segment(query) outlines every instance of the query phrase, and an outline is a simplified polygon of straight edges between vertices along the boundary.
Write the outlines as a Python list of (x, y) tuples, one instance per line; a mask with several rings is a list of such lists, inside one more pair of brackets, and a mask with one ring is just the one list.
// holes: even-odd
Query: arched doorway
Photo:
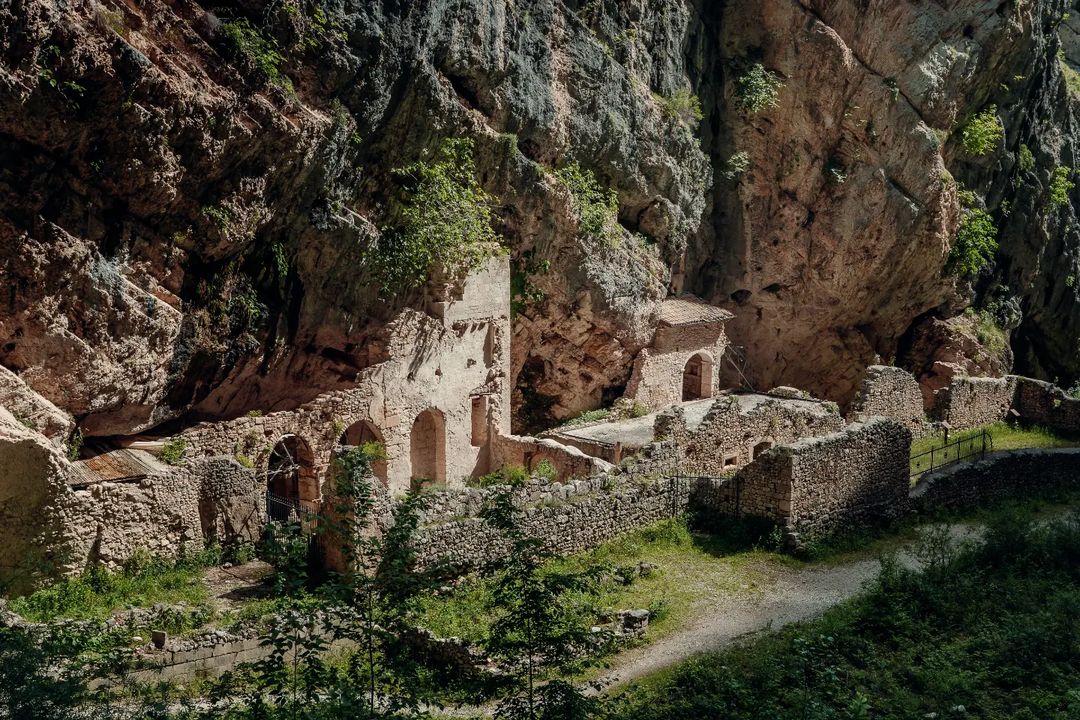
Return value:
[(430, 408), (421, 413), (414, 422), (410, 434), (411, 479), (414, 486), (421, 485), (427, 482), (444, 483), (446, 478), (445, 457), (445, 422), (442, 413), (436, 409)]
[(706, 353), (697, 353), (690, 358), (684, 367), (682, 378), (682, 401), (689, 401), (712, 397), (713, 387), (713, 361)]
[(299, 520), (304, 516), (317, 512), (318, 484), (315, 479), (313, 455), (308, 444), (301, 438), (291, 433), (282, 437), (274, 446), (268, 459), (266, 481), (268, 497), (267, 508), (269, 519), (276, 521), (287, 521), (294, 513)]
[[(359, 420), (345, 430), (339, 440), (339, 445), (356, 447), (370, 443), (375, 443), (385, 446), (382, 434), (373, 424), (366, 420)], [(373, 475), (386, 487), (388, 481), (388, 468), (386, 459), (372, 460), (371, 467)]]

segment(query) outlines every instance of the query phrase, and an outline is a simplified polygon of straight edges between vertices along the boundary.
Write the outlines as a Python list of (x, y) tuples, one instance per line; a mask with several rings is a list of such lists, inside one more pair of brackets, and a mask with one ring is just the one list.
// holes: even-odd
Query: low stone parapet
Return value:
[(1035, 449), (1000, 452), (975, 462), (956, 464), (925, 475), (910, 492), (910, 500), (913, 508), (919, 511), (928, 511), (938, 508), (955, 509), (970, 508), (995, 502), (1006, 498), (1027, 496), (1045, 490), (1080, 485), (1080, 449), (1064, 449)]

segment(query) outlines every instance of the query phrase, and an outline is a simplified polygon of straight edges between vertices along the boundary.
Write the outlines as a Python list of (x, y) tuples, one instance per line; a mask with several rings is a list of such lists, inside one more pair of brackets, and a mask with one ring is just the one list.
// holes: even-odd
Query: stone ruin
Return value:
[(121, 438), (92, 446), (74, 463), (65, 457), (64, 442), (75, 425), (67, 415), (37, 395), (10, 371), (0, 368), (0, 455), (6, 471), (0, 483), (0, 575), (32, 577), (40, 567), (71, 573), (96, 562), (116, 567), (139, 550), (166, 557), (210, 543), (251, 542), (269, 519), (318, 516), (337, 451), (365, 443), (379, 443), (386, 452), (372, 467), (385, 499), (422, 485), (441, 490), (422, 534), (423, 556), (446, 554), (465, 564), (493, 554), (499, 543), (476, 516), (491, 492), (467, 487), (472, 479), (511, 464), (535, 473), (542, 465), (547, 479), (516, 492), (523, 507), (530, 507), (528, 525), (561, 553), (578, 550), (689, 507), (691, 500), (718, 514), (752, 513), (780, 522), (792, 537), (819, 533), (888, 512), (902, 500), (911, 437), (931, 431), (943, 421), (958, 430), (1014, 416), (1074, 432), (1080, 431), (1080, 403), (1049, 384), (1012, 376), (1001, 379), (954, 377), (928, 415), (916, 379), (897, 367), (871, 366), (845, 418), (834, 403), (818, 401), (791, 387), (766, 392), (720, 392), (718, 368), (728, 346), (723, 326), (732, 315), (689, 295), (662, 302), (653, 342), (636, 356), (624, 404), (642, 416), (553, 430), (538, 438), (510, 434), (510, 276), (508, 259), (495, 257), (459, 287), (435, 288), (422, 311), (406, 309), (390, 322), (386, 359), (360, 372), (352, 389), (329, 392), (294, 409), (196, 424), (168, 437)]

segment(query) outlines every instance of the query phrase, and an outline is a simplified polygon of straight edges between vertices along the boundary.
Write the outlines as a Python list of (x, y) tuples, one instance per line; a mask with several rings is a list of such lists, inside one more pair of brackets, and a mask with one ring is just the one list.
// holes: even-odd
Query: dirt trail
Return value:
[[(832, 565), (795, 568), (779, 566), (771, 570), (769, 579), (754, 597), (732, 596), (718, 598), (699, 608), (693, 618), (677, 631), (653, 643), (627, 651), (614, 658), (611, 667), (598, 679), (601, 687), (625, 684), (665, 669), (699, 654), (720, 649), (748, 636), (816, 617), (836, 605), (857, 595), (868, 581), (874, 580), (880, 569), (879, 559), (862, 558)], [(981, 534), (981, 528), (963, 524), (948, 525), (952, 542), (972, 539)], [(913, 553), (918, 541), (898, 549), (898, 558), (902, 564), (913, 568), (919, 564)]]

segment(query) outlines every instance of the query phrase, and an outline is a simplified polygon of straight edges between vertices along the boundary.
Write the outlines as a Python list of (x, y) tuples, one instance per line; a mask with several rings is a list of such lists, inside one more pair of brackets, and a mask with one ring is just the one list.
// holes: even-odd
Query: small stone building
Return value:
[(715, 396), (719, 389), (718, 385), (719, 365), (728, 344), (724, 329), (726, 321), (732, 318), (732, 314), (690, 294), (666, 299), (661, 305), (658, 323), (651, 346), (642, 350), (636, 358), (624, 397), (652, 411), (682, 402), (703, 399)]

